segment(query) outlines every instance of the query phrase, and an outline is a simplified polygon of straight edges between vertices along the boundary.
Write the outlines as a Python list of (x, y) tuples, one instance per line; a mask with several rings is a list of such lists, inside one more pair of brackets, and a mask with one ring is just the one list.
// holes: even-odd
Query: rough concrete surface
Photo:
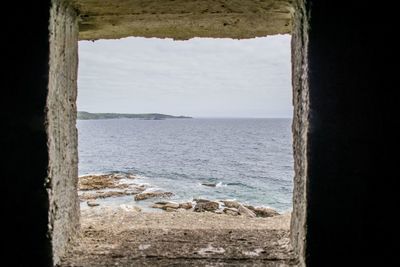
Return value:
[(308, 191), (307, 193), (308, 166), (309, 122), (309, 95), (308, 72), (308, 33), (309, 29), (308, 22), (308, 15), (305, 8), (304, 0), (297, 0), (295, 4), (296, 11), (294, 17), (294, 27), (292, 33), (292, 79), (293, 101), (294, 110), (292, 127), (293, 139), (294, 165), (295, 172), (293, 196), (293, 208), (291, 226), (291, 239), (294, 249), (299, 256), (301, 263), (305, 265), (307, 225), (306, 217), (307, 215), (307, 203)]
[[(393, 129), (398, 110), (395, 86), (398, 82), (398, 43), (392, 40), (397, 28), (397, 9), (384, 4), (373, 5), (360, 1), (339, 1), (297, 0), (306, 3), (307, 7), (301, 10), (303, 18), (295, 16), (293, 36), (293, 70), (295, 97), (295, 125), (294, 142), (299, 136), (308, 137), (295, 145), (296, 176), (293, 219), (298, 224), (291, 230), (307, 229), (307, 235), (298, 236), (299, 242), (307, 243), (307, 265), (312, 266), (393, 266), (398, 260), (397, 221), (391, 215), (398, 206), (398, 159), (398, 132)], [(56, 232), (65, 230), (60, 225), (48, 230), (48, 221), (68, 215), (71, 210), (67, 205), (70, 190), (76, 190), (72, 182), (53, 177), (66, 178), (70, 175), (57, 175), (64, 172), (65, 123), (69, 125), (74, 112), (63, 101), (66, 90), (56, 85), (70, 74), (65, 67), (72, 58), (58, 56), (76, 47), (76, 42), (53, 41), (52, 23), (57, 20), (57, 34), (75, 36), (75, 31), (69, 31), (62, 19), (64, 11), (52, 9), (52, 17), (49, 21), (50, 3), (58, 0), (46, 1), (8, 1), (11, 7), (2, 16), (5, 45), (2, 61), (6, 68), (2, 81), (4, 85), (2, 133), (6, 135), (2, 140), (4, 186), (9, 205), (5, 205), (5, 233), (2, 237), (7, 257), (13, 266), (52, 266), (49, 240), (66, 235)], [(64, 220), (74, 226), (79, 212)], [(50, 205), (46, 188), (53, 194)], [(51, 99), (45, 111), (45, 104), (48, 93)], [(158, 261), (157, 257), (145, 257), (149, 261)], [(54, 188), (58, 187), (71, 187), (63, 191)], [(76, 65), (72, 63), (70, 71), (76, 71)], [(44, 186), (47, 175), (52, 180)], [(52, 51), (49, 65), (50, 38)], [(86, 233), (86, 242), (93, 242)], [(306, 126), (310, 129), (304, 132), (301, 128)], [(142, 250), (149, 249), (144, 242)], [(56, 164), (48, 160), (61, 160)], [(49, 163), (52, 170), (48, 173)]]
[(77, 75), (78, 53), (78, 26), (74, 10), (60, 1), (54, 1), (50, 13), (50, 45), (49, 78), (47, 101), (46, 107), (47, 113), (46, 123), (48, 136), (48, 143), (49, 163), (48, 172), (49, 212), (49, 228), (52, 244), (54, 262), (57, 263), (60, 255), (62, 255), (65, 246), (77, 230), (79, 226), (79, 202), (77, 192), (78, 162), (76, 118)]
[[(78, 38), (82, 40), (111, 39), (133, 36), (187, 39), (195, 37), (234, 38), (240, 39), (284, 33), (290, 33), (294, 28), (293, 50), (294, 123), (293, 127), (296, 171), (293, 218), (292, 223), (292, 240), (296, 249), (303, 251), (305, 233), (306, 169), (308, 107), (307, 66), (305, 62), (307, 50), (306, 16), (302, 10), (302, 0), (224, 0), (218, 1), (198, 0), (52, 0), (50, 24), (50, 55), (49, 90), (47, 100), (47, 122), (49, 161), (48, 184), (50, 200), (49, 221), (49, 235), (52, 241), (54, 263), (58, 262), (69, 240), (73, 238), (79, 227), (79, 205), (77, 193), (77, 146), (76, 113), (77, 73), (78, 56), (77, 51)], [(260, 237), (254, 228), (245, 231)], [(191, 238), (196, 238), (196, 232), (191, 232)], [(199, 240), (206, 244), (210, 239)], [(213, 236), (225, 236), (220, 232)], [(263, 242), (263, 237), (256, 242)], [(302, 12), (294, 12), (295, 8)], [(207, 234), (203, 238), (210, 238)], [(266, 240), (271, 236), (265, 236)]]
[(60, 266), (296, 266), (297, 262), (289, 244), (289, 236), (290, 214), (286, 214), (269, 218), (249, 218), (241, 216), (233, 216), (208, 213), (177, 212), (171, 213), (150, 213), (136, 212), (132, 209), (100, 209), (94, 209), (82, 211), (82, 229), (80, 238), (75, 241), (73, 246), (69, 249)]
[(80, 40), (113, 39), (131, 36), (154, 37), (164, 38), (185, 39), (197, 37), (232, 38), (248, 38), (278, 34), (290, 33), (292, 28), (292, 17), (293, 9), (291, 5), (292, 0), (222, 0), (218, 1), (210, 0), (167, 0), (163, 1), (157, 0), (71, 0), (73, 5), (79, 14), (79, 25), (80, 31), (79, 36)]

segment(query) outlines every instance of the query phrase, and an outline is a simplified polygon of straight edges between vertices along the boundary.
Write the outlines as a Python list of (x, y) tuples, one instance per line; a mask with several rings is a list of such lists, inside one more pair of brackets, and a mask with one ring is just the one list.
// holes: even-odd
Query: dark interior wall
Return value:
[(392, 39), (395, 14), (384, 4), (372, 4), (360, 1), (308, 1), (307, 7), (310, 17), (308, 67), (309, 65), (310, 120), (308, 168), (307, 266), (345, 266), (351, 263), (361, 266), (370, 266), (375, 259), (382, 267), (395, 255), (391, 241), (396, 228), (390, 214), (397, 209), (395, 197), (397, 189), (393, 183), (396, 174), (394, 158), (389, 153), (398, 153), (393, 131), (396, 116), (393, 92), (398, 85), (394, 55), (398, 49)]
[(2, 192), (5, 192), (5, 199), (2, 206), (2, 221), (5, 225), (2, 230), (3, 258), (6, 266), (51, 266), (51, 244), (47, 235), (48, 225), (48, 196), (45, 188), (48, 165), (47, 139), (45, 123), (45, 112), (49, 68), (48, 64), (49, 56), (49, 18), (50, 0), (25, 2), (13, 1), (7, 3), (7, 8), (2, 9), (2, 73), (2, 95), (1, 99), (2, 117), (2, 127), (1, 150), (3, 155), (1, 172), (2, 180)]

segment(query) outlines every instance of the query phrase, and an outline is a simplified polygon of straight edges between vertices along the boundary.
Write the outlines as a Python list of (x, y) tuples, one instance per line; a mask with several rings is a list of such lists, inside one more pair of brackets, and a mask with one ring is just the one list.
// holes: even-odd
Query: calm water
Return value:
[[(293, 164), (291, 126), (291, 119), (199, 119), (153, 120), (115, 119), (111, 120), (96, 120), (78, 121), (77, 125), (79, 133), (79, 175), (92, 173), (115, 172), (130, 172), (141, 176), (141, 182), (150, 184), (154, 187), (174, 192), (176, 200), (188, 200), (199, 197), (210, 199), (233, 199), (250, 204), (270, 206), (280, 211), (290, 210), (292, 205), (293, 175), (294, 177)], [(206, 187), (201, 183), (216, 183), (218, 187)]]

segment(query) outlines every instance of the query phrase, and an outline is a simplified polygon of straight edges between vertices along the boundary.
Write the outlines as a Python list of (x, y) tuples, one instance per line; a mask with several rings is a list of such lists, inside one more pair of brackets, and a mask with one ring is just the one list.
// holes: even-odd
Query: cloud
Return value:
[(78, 109), (94, 112), (112, 112), (135, 113), (156, 112), (177, 115), (188, 115), (196, 117), (292, 117), (291, 67), (290, 58), (290, 35), (279, 35), (268, 37), (243, 40), (196, 38), (186, 41), (174, 41), (170, 39), (128, 38), (118, 40), (80, 41), (79, 47)]

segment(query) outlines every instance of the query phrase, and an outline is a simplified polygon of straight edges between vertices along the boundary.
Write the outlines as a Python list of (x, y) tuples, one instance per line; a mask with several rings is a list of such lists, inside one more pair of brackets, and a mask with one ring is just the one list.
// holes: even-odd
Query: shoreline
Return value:
[[(155, 205), (162, 205), (157, 210), (162, 212), (143, 212), (138, 206), (125, 204), (113, 207), (104, 205), (89, 207), (81, 210), (81, 226), (79, 234), (73, 239), (59, 265), (60, 267), (75, 266), (89, 267), (124, 266), (208, 266), (216, 264), (220, 266), (241, 266), (245, 263), (250, 266), (298, 266), (298, 260), (290, 244), (290, 226), (291, 212), (264, 217), (258, 216), (244, 204), (230, 200), (223, 200), (223, 204), (213, 200), (197, 199), (190, 209), (180, 208), (180, 204), (189, 204), (168, 201), (168, 198), (148, 198)], [(134, 181), (134, 177), (127, 178), (115, 173), (106, 175), (94, 176), (90, 179), (80, 178), (81, 193), (93, 188), (105, 190), (132, 190), (138, 186)], [(234, 212), (234, 206), (238, 206), (236, 214), (224, 212), (226, 208)], [(223, 212), (217, 214), (214, 209), (218, 205)], [(130, 188), (125, 187), (121, 181), (129, 182)], [(140, 193), (126, 196), (132, 199)]]
[[(79, 176), (78, 183), (78, 194), (80, 201), (82, 210), (103, 207), (111, 207), (115, 208), (122, 207), (150, 213), (191, 211), (196, 212), (212, 212), (218, 214), (227, 214), (233, 216), (264, 217), (272, 217), (280, 214), (273, 208), (266, 206), (255, 206), (239, 202), (234, 199), (212, 199), (194, 198), (181, 202), (177, 202), (173, 199), (175, 195), (174, 192), (165, 191), (159, 188), (154, 188), (150, 184), (138, 182), (141, 176), (125, 172), (114, 172), (110, 173), (98, 173)], [(219, 186), (216, 184), (204, 184), (205, 187), (214, 187)]]

